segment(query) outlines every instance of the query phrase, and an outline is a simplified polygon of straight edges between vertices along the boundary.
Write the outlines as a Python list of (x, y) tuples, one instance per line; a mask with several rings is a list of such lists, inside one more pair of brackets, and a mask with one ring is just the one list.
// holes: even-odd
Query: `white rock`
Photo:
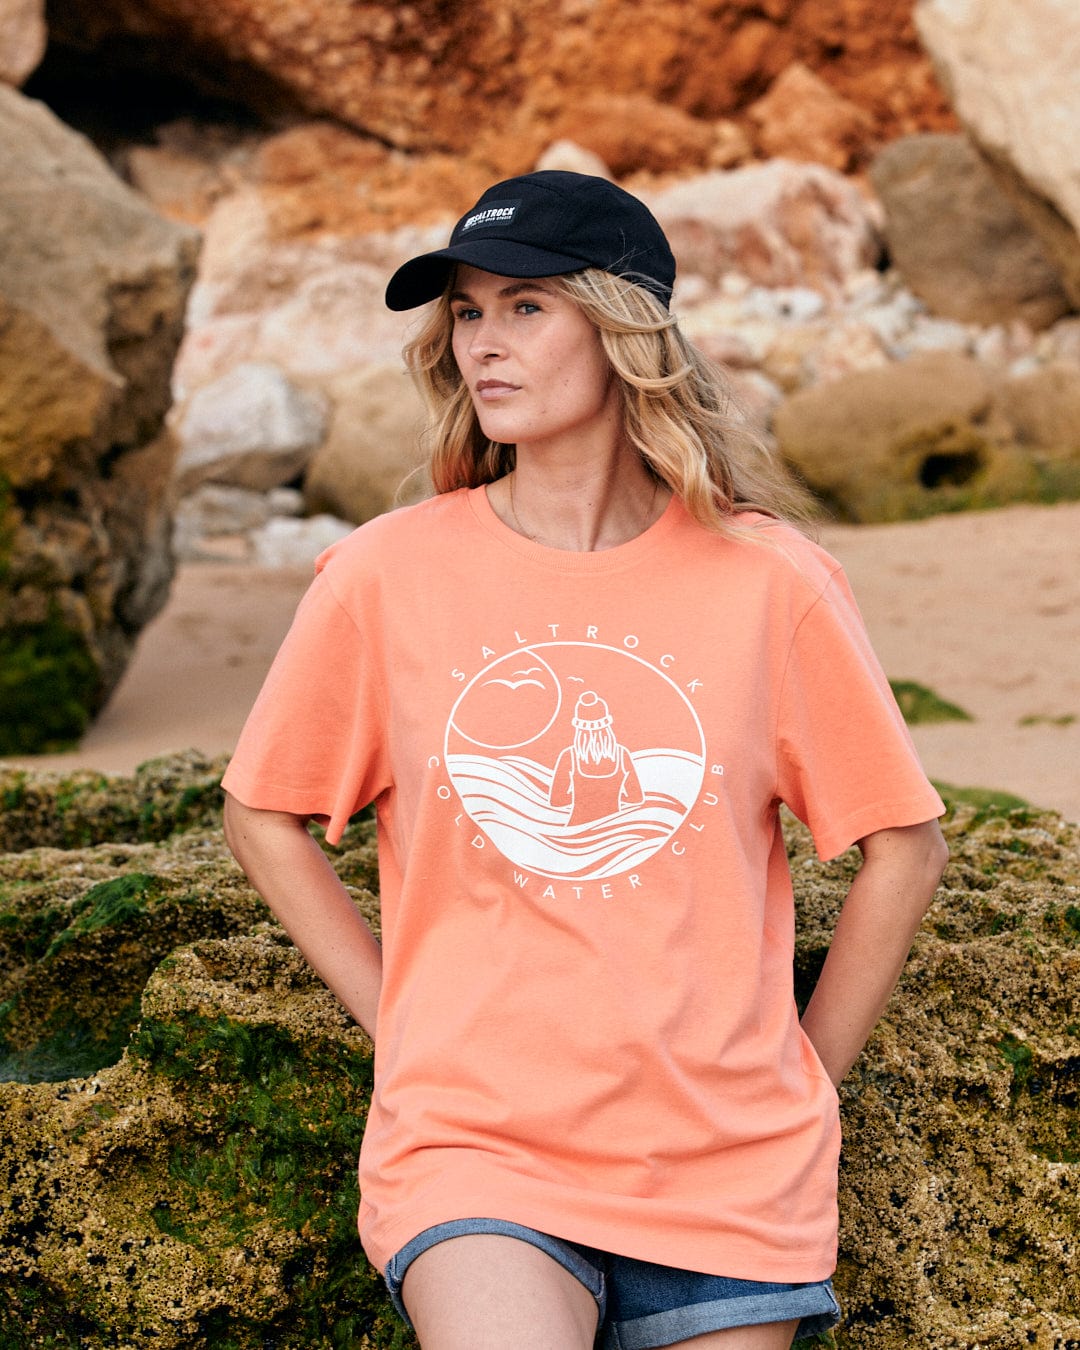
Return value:
[(775, 342), (782, 325), (775, 321), (761, 320), (749, 320), (742, 316), (740, 306), (723, 301), (701, 306), (680, 317), (680, 325), (686, 336), (714, 359), (743, 366), (759, 365)]
[(676, 276), (671, 305), (673, 311), (681, 313), (700, 304), (709, 302), (715, 294), (715, 289), (706, 278), (694, 273), (680, 273)]
[(324, 549), (353, 532), (354, 526), (329, 515), (318, 515), (304, 519), (274, 518), (252, 533), (250, 538), (254, 559), (259, 565), (270, 568), (307, 567)]
[(888, 355), (876, 332), (868, 324), (850, 316), (835, 316), (802, 326), (792, 325), (781, 332), (764, 360), (765, 371), (784, 390), (789, 392), (838, 379), (854, 372), (880, 368), (888, 364)]
[(970, 352), (976, 330), (971, 326), (952, 320), (921, 315), (916, 317), (908, 333), (890, 345), (890, 355), (902, 360), (917, 352), (947, 351)]
[(208, 483), (197, 488), (178, 502), (173, 515), (173, 553), (182, 561), (249, 557), (251, 550), (246, 535), (263, 526), (274, 516), (300, 516), (304, 510), (302, 493), (294, 489), (278, 488), (268, 493), (237, 487)]
[(258, 351), (293, 375), (321, 379), (374, 361), (391, 359), (400, 353), (405, 330), (417, 318), (414, 312), (404, 315), (387, 310), (383, 292), (391, 270), (366, 262), (339, 261), (298, 282), (291, 295), (263, 313), (258, 330)]
[(691, 339), (701, 352), (712, 361), (728, 369), (749, 369), (758, 365), (759, 357), (740, 334), (730, 329), (721, 328), (714, 330), (701, 330), (694, 333)]
[(745, 296), (742, 303), (743, 312), (749, 319), (772, 320), (787, 320), (797, 323), (804, 323), (821, 315), (826, 310), (826, 301), (820, 292), (804, 287), (767, 288), (754, 286)]
[(807, 363), (808, 383), (815, 384), (836, 380), (858, 371), (881, 369), (890, 363), (888, 353), (873, 329), (857, 320), (847, 320), (830, 326), (830, 331), (823, 342), (812, 354)]
[(888, 347), (897, 344), (910, 332), (917, 317), (925, 312), (925, 306), (909, 291), (899, 290), (885, 303), (868, 306), (860, 312), (859, 318), (876, 332), (881, 341)]
[(546, 148), (535, 164), (535, 170), (558, 170), (593, 175), (610, 180), (612, 175), (605, 161), (597, 154), (568, 139), (562, 139), (554, 142)]
[(1018, 359), (1010, 364), (1007, 372), (1010, 379), (1022, 378), (1033, 374), (1042, 369), (1043, 365), (1034, 354), (1029, 354)]
[(720, 292), (724, 297), (739, 300), (745, 297), (752, 287), (751, 279), (737, 271), (729, 270), (724, 273), (720, 280)]
[(844, 301), (848, 308), (855, 311), (886, 302), (889, 295), (888, 285), (882, 274), (875, 269), (864, 269), (846, 277), (844, 285)]
[(264, 362), (243, 362), (214, 382), (195, 391), (175, 421), (181, 449), (175, 472), (181, 493), (207, 481), (267, 491), (298, 476), (325, 435), (329, 411), (327, 399), (321, 393), (297, 388), (278, 367)]
[(689, 333), (693, 327), (711, 329), (732, 328), (745, 320), (741, 301), (728, 298), (717, 292), (716, 288), (711, 287), (700, 296), (696, 304), (683, 310), (681, 306), (675, 307), (679, 313), (680, 325)]
[(298, 489), (286, 487), (278, 487), (265, 494), (266, 503), (271, 517), (301, 517), (304, 513), (304, 497), (302, 492)]
[(972, 344), (972, 351), (978, 360), (988, 365), (1005, 366), (1025, 356), (1034, 354), (1041, 357), (1035, 335), (1026, 323), (1017, 321), (1009, 324), (996, 324), (975, 333)]
[(174, 513), (174, 521), (190, 533), (202, 535), (229, 534), (243, 532), (265, 524), (272, 514), (268, 494), (244, 488), (209, 483), (200, 486), (180, 499)]

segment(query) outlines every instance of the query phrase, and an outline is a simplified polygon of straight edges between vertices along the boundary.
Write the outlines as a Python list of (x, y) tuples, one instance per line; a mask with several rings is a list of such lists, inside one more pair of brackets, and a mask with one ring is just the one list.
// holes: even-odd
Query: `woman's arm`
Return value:
[(894, 989), (916, 933), (941, 878), (949, 854), (936, 819), (923, 824), (877, 831), (858, 842), (864, 859), (841, 910), (830, 948), (812, 997), (801, 1023), (832, 1081), (838, 1086), (862, 1049)]
[(226, 793), (224, 830), (227, 842), (242, 868), (308, 961), (354, 1019), (374, 1040), (381, 975), (381, 948), (323, 851), (309, 832), (306, 817), (251, 808)]

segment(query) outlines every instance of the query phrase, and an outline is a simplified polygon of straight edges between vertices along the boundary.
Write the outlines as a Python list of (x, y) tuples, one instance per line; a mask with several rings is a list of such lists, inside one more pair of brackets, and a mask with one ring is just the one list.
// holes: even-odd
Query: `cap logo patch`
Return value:
[(520, 200), (491, 202), (485, 207), (470, 214), (461, 224), (459, 233), (463, 234), (473, 229), (486, 226), (505, 225), (512, 223), (520, 205)]

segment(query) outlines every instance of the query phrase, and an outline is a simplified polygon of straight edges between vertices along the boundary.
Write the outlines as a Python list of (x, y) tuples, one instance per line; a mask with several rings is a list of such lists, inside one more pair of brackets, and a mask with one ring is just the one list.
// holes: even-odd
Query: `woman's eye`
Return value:
[(540, 306), (534, 302), (526, 301), (520, 301), (518, 308), (521, 313), (528, 314), (536, 313), (540, 312)]
[(463, 306), (455, 311), (455, 319), (462, 321), (472, 321), (480, 317), (480, 311), (474, 307)]

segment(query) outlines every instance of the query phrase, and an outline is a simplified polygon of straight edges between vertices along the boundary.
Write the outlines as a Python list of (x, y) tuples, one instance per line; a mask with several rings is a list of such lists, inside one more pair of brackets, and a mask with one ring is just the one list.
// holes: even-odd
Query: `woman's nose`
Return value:
[(481, 360), (501, 355), (505, 352), (505, 342), (501, 331), (501, 327), (496, 319), (485, 315), (476, 321), (470, 333), (469, 351), (474, 360)]

